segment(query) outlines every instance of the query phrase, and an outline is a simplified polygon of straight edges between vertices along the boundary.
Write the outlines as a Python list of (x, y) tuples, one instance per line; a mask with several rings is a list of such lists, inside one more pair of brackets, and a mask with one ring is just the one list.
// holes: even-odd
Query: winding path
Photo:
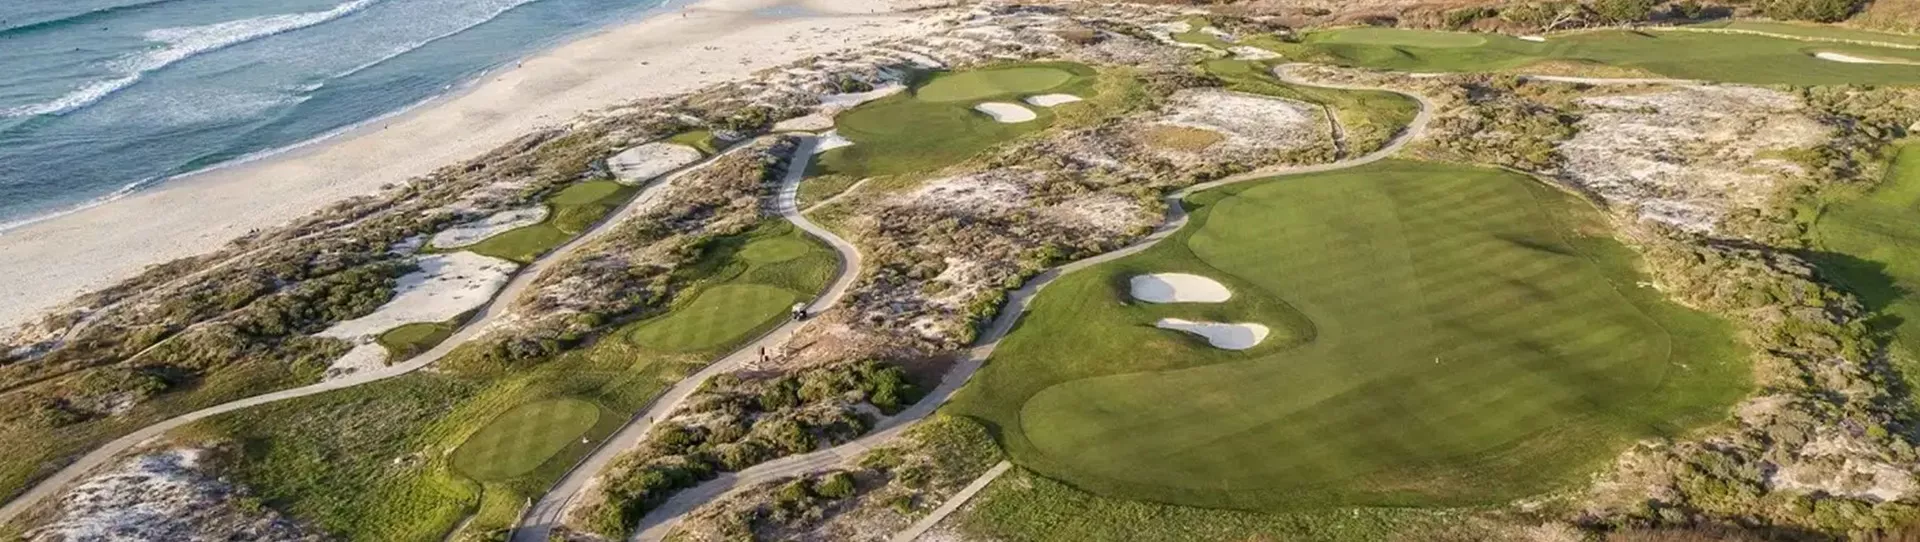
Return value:
[(467, 341), (479, 336), (500, 316), (507, 313), (517, 299), (551, 266), (604, 234), (658, 197), (658, 188), (673, 179), (699, 169), (724, 156), (750, 148), (744, 141), (716, 154), (657, 177), (646, 185), (637, 196), (598, 221), (592, 228), (516, 271), (512, 279), (454, 334), (435, 347), (404, 362), (306, 386), (258, 395), (183, 414), (142, 428), (101, 445), (23, 492), (0, 508), (0, 524), (7, 523), (42, 500), (55, 494), (77, 479), (135, 446), (194, 421), (255, 406), (357, 386), (411, 373), (434, 363)]
[[(829, 449), (777, 459), (733, 473), (727, 473), (676, 494), (649, 512), (642, 520), (633, 540), (640, 542), (663, 541), (679, 519), (704, 504), (768, 481), (829, 469), (893, 439), (938, 408), (979, 369), (1024, 313), (1039, 291), (1063, 275), (1145, 251), (1182, 228), (1189, 218), (1180, 202), (1190, 194), (1235, 183), (1285, 176), (1334, 171), (1377, 162), (1396, 154), (1410, 142), (1424, 135), (1435, 107), (1425, 96), (1395, 90), (1359, 85), (1342, 85), (1304, 82), (1287, 76), (1292, 64), (1276, 67), (1273, 74), (1286, 83), (1344, 90), (1387, 90), (1416, 100), (1420, 110), (1405, 130), (1382, 148), (1353, 159), (1313, 165), (1268, 167), (1188, 187), (1166, 196), (1167, 212), (1162, 224), (1145, 237), (1126, 247), (1047, 269), (1008, 295), (1001, 311), (934, 390), (910, 408), (880, 421), (870, 434)], [(927, 528), (940, 521), (934, 517)], [(999, 473), (990, 469), (989, 477)]]
[[(561, 524), (571, 502), (590, 487), (593, 480), (620, 454), (640, 444), (656, 420), (664, 419), (675, 411), (705, 382), (713, 376), (732, 371), (758, 357), (761, 348), (775, 349), (787, 341), (807, 321), (791, 320), (677, 383), (574, 466), (522, 515), (510, 538), (511, 542), (547, 542), (554, 526)], [(800, 144), (794, 151), (773, 201), (772, 210), (809, 234), (826, 242), (841, 257), (836, 277), (829, 287), (808, 305), (806, 313), (815, 314), (836, 304), (852, 286), (861, 268), (861, 255), (855, 246), (807, 219), (797, 208), (797, 190), (812, 157), (817, 138), (803, 135)]]

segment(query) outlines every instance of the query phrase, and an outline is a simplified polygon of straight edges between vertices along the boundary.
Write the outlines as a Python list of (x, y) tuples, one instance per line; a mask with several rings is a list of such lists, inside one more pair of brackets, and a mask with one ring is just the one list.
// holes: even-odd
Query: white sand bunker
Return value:
[(1251, 323), (1233, 323), (1197, 322), (1172, 318), (1164, 318), (1155, 323), (1156, 327), (1190, 333), (1204, 337), (1213, 347), (1230, 350), (1246, 350), (1258, 345), (1269, 335), (1270, 330), (1267, 326)]
[(986, 102), (975, 105), (974, 109), (991, 117), (996, 121), (1002, 123), (1018, 123), (1031, 121), (1037, 118), (1037, 114), (1030, 110), (1017, 104), (1004, 102)]
[(1242, 45), (1236, 45), (1228, 48), (1228, 51), (1238, 58), (1250, 60), (1265, 60), (1283, 58), (1281, 55), (1270, 50), (1258, 47)]
[(431, 245), (438, 248), (456, 248), (472, 245), (498, 234), (515, 229), (540, 223), (547, 218), (549, 211), (545, 206), (535, 206), (527, 208), (509, 210), (496, 213), (481, 220), (458, 225), (438, 233), (431, 238)]
[(1046, 94), (1031, 96), (1022, 99), (1027, 103), (1035, 106), (1044, 107), (1052, 107), (1063, 104), (1083, 101), (1083, 98), (1070, 94), (1057, 94)]
[(1544, 42), (1548, 40), (1544, 36), (1532, 35), (1526, 35), (1524, 36), (1520, 36), (1518, 39), (1525, 41), (1534, 42)]
[(1915, 62), (1911, 62), (1891, 60), (1884, 60), (1861, 57), (1841, 53), (1827, 52), (1820, 52), (1813, 55), (1819, 59), (1843, 63), (1864, 64), (1920, 64)]
[(813, 154), (819, 154), (833, 149), (855, 145), (854, 142), (837, 133), (837, 130), (832, 130), (819, 135)]
[(655, 142), (641, 145), (621, 152), (608, 159), (607, 163), (618, 181), (630, 185), (642, 183), (678, 168), (700, 160), (702, 156), (699, 150), (683, 145), (664, 142)]
[(1131, 296), (1138, 300), (1153, 303), (1219, 303), (1227, 301), (1231, 298), (1231, 291), (1224, 285), (1208, 277), (1183, 273), (1158, 273), (1133, 276), (1130, 280)]
[(508, 261), (466, 252), (422, 256), (418, 262), (419, 270), (398, 278), (394, 297), (371, 313), (356, 319), (340, 322), (315, 335), (345, 339), (355, 343), (357, 347), (335, 361), (328, 371), (329, 378), (345, 375), (356, 370), (384, 366), (385, 350), (372, 342), (379, 334), (405, 324), (443, 322), (482, 306), (508, 282), (509, 276), (518, 266)]

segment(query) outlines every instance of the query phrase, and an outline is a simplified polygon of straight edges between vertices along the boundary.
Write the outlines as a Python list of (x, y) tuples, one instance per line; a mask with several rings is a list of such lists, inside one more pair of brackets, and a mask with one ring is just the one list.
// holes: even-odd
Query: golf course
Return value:
[(1821, 211), (1812, 231), (1816, 244), (1815, 260), (1849, 291), (1858, 297), (1866, 309), (1881, 315), (1873, 321), (1877, 328), (1892, 332), (1894, 348), (1903, 351), (1907, 360), (1920, 360), (1920, 301), (1912, 293), (1920, 291), (1920, 143), (1910, 142), (1896, 148), (1893, 161), (1880, 184), (1865, 194), (1827, 205)]
[(1510, 35), (1364, 27), (1317, 31), (1306, 34), (1298, 44), (1286, 44), (1281, 53), (1348, 66), (1419, 72), (1526, 72), (1530, 66), (1551, 62), (1577, 66), (1626, 68), (1661, 77), (1752, 84), (1828, 85), (1833, 84), (1920, 84), (1920, 68), (1910, 64), (1847, 63), (1818, 58), (1821, 52), (1896, 62), (1920, 62), (1920, 50), (1742, 34), (1695, 31), (1600, 30), (1547, 36), (1545, 41), (1528, 41)]
[[(1639, 287), (1634, 253), (1604, 235), (1598, 213), (1585, 203), (1518, 174), (1463, 165), (1389, 160), (1350, 169), (1232, 185), (1188, 197), (1192, 220), (1181, 232), (1144, 252), (1064, 277), (1035, 299), (1028, 314), (947, 409), (989, 423), (1016, 464), (1098, 494), (1153, 502), (1257, 510), (1350, 505), (1435, 506), (1478, 505), (1537, 494), (1578, 478), (1637, 438), (1676, 434), (1714, 419), (1746, 391), (1746, 364), (1728, 323), (1666, 302), (1657, 290)], [(1143, 303), (1131, 299), (1129, 280), (1147, 273), (1185, 273), (1213, 279), (1233, 290), (1232, 298), (1220, 303)], [(1252, 349), (1225, 351), (1194, 335), (1153, 327), (1160, 318), (1264, 324), (1273, 333)]]
[(609, 180), (590, 180), (576, 183), (558, 191), (544, 202), (550, 211), (546, 219), (538, 223), (500, 233), (463, 249), (479, 254), (525, 263), (532, 261), (542, 254), (568, 241), (591, 226), (602, 217), (636, 193), (637, 189)]
[(964, 71), (931, 73), (914, 82), (907, 91), (870, 102), (841, 113), (835, 119), (835, 131), (854, 144), (824, 152), (816, 163), (816, 174), (841, 174), (853, 178), (931, 171), (968, 159), (991, 146), (1050, 126), (1054, 114), (1046, 107), (1025, 107), (1038, 117), (1026, 122), (1001, 122), (975, 109), (978, 104), (994, 102), (1020, 103), (1023, 97), (1046, 94), (1091, 95), (1095, 71), (1088, 66), (1067, 62), (1002, 64)]

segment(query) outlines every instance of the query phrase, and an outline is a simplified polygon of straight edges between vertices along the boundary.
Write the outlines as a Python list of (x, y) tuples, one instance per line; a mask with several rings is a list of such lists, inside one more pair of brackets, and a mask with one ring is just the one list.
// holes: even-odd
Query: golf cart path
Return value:
[(597, 222), (587, 231), (514, 272), (510, 281), (455, 333), (430, 350), (403, 362), (310, 385), (253, 396), (183, 414), (142, 428), (103, 444), (29, 488), (0, 508), (0, 524), (7, 523), (42, 500), (57, 493), (79, 478), (130, 449), (171, 430), (198, 420), (255, 406), (357, 386), (414, 372), (432, 364), (466, 342), (480, 335), (520, 297), (547, 268), (608, 232), (634, 212), (658, 197), (658, 188), (674, 178), (699, 169), (723, 156), (746, 149), (748, 145), (743, 142), (726, 150), (653, 179), (633, 198)]
[(678, 521), (701, 505), (764, 482), (829, 469), (888, 442), (937, 409), (977, 371), (1028, 308), (1029, 303), (1040, 290), (1063, 275), (1145, 251), (1184, 227), (1189, 217), (1179, 202), (1190, 194), (1235, 183), (1281, 176), (1335, 171), (1373, 163), (1396, 154), (1410, 142), (1424, 135), (1435, 107), (1425, 96), (1371, 86), (1312, 83), (1291, 79), (1287, 73), (1293, 65), (1275, 67), (1274, 74), (1285, 83), (1345, 90), (1383, 90), (1409, 97), (1419, 104), (1418, 114), (1405, 130), (1382, 148), (1354, 159), (1314, 165), (1270, 167), (1191, 186), (1166, 196), (1167, 207), (1165, 220), (1145, 237), (1125, 247), (1061, 265), (1040, 273), (1009, 294), (989, 327), (944, 376), (938, 386), (910, 408), (879, 421), (871, 433), (833, 448), (772, 460), (734, 473), (721, 473), (718, 477), (674, 494), (644, 516), (632, 540), (640, 542), (662, 542)]
[[(734, 370), (759, 356), (761, 348), (778, 349), (807, 321), (790, 320), (782, 325), (678, 382), (573, 467), (523, 513), (510, 538), (511, 542), (547, 542), (554, 526), (561, 524), (570, 505), (614, 459), (642, 442), (655, 421), (668, 417), (711, 377)], [(794, 151), (774, 199), (772, 209), (800, 229), (830, 245), (838, 254), (840, 263), (833, 283), (806, 307), (807, 314), (815, 314), (836, 304), (852, 286), (861, 268), (861, 255), (855, 246), (807, 219), (796, 207), (798, 185), (804, 176), (818, 138), (803, 135), (800, 144)]]

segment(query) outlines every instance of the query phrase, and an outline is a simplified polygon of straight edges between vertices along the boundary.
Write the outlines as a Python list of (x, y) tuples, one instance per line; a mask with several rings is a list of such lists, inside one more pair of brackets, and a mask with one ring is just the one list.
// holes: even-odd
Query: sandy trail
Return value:
[[(838, 466), (892, 440), (935, 411), (979, 369), (1013, 327), (1039, 291), (1063, 275), (1147, 250), (1183, 228), (1188, 217), (1180, 202), (1190, 194), (1231, 184), (1280, 176), (1335, 171), (1377, 162), (1396, 154), (1410, 142), (1423, 136), (1433, 116), (1434, 104), (1424, 96), (1376, 87), (1302, 82), (1288, 76), (1292, 64), (1275, 67), (1274, 74), (1286, 83), (1350, 90), (1384, 90), (1408, 96), (1418, 102), (1420, 109), (1413, 122), (1390, 142), (1375, 152), (1348, 160), (1315, 165), (1270, 167), (1191, 186), (1167, 196), (1167, 216), (1160, 226), (1144, 238), (1121, 249), (1071, 262), (1046, 270), (1008, 294), (1004, 306), (936, 387), (908, 409), (879, 421), (867, 435), (832, 448), (774, 460), (734, 473), (721, 473), (716, 478), (679, 492), (650, 511), (642, 520), (632, 541), (657, 542), (665, 539), (680, 519), (704, 504), (768, 481), (812, 473)], [(941, 518), (929, 516), (909, 529), (934, 526)], [(996, 470), (983, 476), (990, 479), (1005, 470)], [(959, 503), (951, 507), (943, 505), (938, 509), (950, 513)], [(893, 541), (911, 540), (917, 533)]]
[[(271, 228), (345, 198), (376, 192), (382, 184), (397, 183), (485, 152), (540, 127), (562, 124), (584, 112), (609, 107), (637, 98), (683, 92), (848, 46), (915, 33), (914, 15), (883, 13), (886, 2), (875, 0), (704, 0), (677, 16), (670, 14), (616, 26), (525, 59), (436, 102), (342, 135), (269, 158), (165, 182), (121, 199), (0, 233), (0, 278), (0, 333), (74, 297), (133, 276), (146, 266), (215, 250), (251, 230)], [(783, 5), (805, 5), (802, 16), (770, 18), (755, 11)]]

